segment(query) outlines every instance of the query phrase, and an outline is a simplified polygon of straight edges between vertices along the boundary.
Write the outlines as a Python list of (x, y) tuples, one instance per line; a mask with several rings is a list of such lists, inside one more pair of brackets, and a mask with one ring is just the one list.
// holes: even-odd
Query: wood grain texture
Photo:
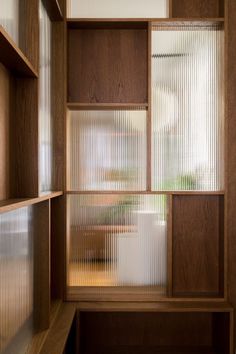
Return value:
[(66, 131), (65, 127), (66, 115), (66, 28), (64, 22), (52, 22), (52, 78), (51, 95), (52, 99), (53, 143), (53, 148), (52, 183), (53, 187), (57, 190), (64, 190), (65, 184), (65, 139)]
[(148, 98), (147, 81), (147, 53), (148, 31), (145, 29), (141, 30), (137, 29), (118, 29), (102, 30), (86, 29), (82, 30), (76, 29), (69, 29), (68, 36), (68, 102), (95, 103), (147, 103)]
[(197, 196), (204, 195), (202, 196), (212, 195), (216, 195), (216, 196), (220, 195), (224, 195), (226, 193), (223, 191), (173, 191), (137, 191), (119, 191), (115, 190), (107, 191), (101, 191), (93, 190), (85, 191), (71, 190), (67, 190), (66, 193), (69, 194), (120, 194), (139, 194), (168, 195), (190, 195)]
[(126, 312), (87, 312), (80, 311), (79, 315), (80, 343), (80, 354), (105, 353), (154, 353), (196, 353), (211, 353), (232, 354), (229, 347), (230, 337), (230, 329), (231, 313), (200, 312), (196, 313), (190, 312), (186, 313), (178, 312), (180, 313)]
[(233, 314), (233, 307), (228, 303), (224, 301), (219, 301), (219, 299), (214, 301), (205, 299), (184, 299), (178, 301), (174, 301), (171, 299), (166, 299), (162, 303), (161, 301), (147, 302), (144, 301), (140, 302), (132, 302), (128, 301), (124, 302), (120, 301), (114, 301), (106, 302), (108, 301), (98, 302), (74, 302), (79, 311), (98, 312), (122, 312), (126, 311), (131, 312), (171, 312), (182, 312), (180, 313), (189, 312), (193, 313), (198, 312), (224, 312), (228, 313)]
[(146, 348), (150, 347), (154, 349), (153, 347), (186, 347), (202, 346), (209, 347), (212, 345), (211, 340), (212, 320), (211, 322), (212, 313), (174, 313), (120, 312), (80, 312), (81, 344), (81, 354), (88, 353), (102, 353), (103, 349), (119, 346), (121, 351), (122, 346), (141, 347)]
[(68, 286), (67, 288), (66, 301), (89, 301), (93, 302), (96, 301), (100, 302), (107, 301), (125, 301), (123, 302), (130, 301), (142, 302), (145, 301), (163, 301), (167, 299), (163, 291), (163, 287), (159, 287), (157, 286), (153, 287), (141, 286), (137, 286), (113, 287), (105, 286), (101, 287), (91, 286), (93, 287), (85, 286)]
[(10, 150), (11, 162), (11, 182), (10, 187), (12, 197), (17, 198), (37, 197), (39, 192), (38, 179), (38, 83), (37, 79), (33, 79), (15, 78), (15, 93), (14, 104), (12, 107), (12, 116), (10, 129), (11, 131), (11, 146)]
[(39, 0), (20, 0), (19, 13), (19, 18), (21, 19), (20, 23), (19, 32), (19, 44), (21, 49), (37, 72), (39, 68)]
[(224, 252), (224, 210), (223, 197), (215, 196), (173, 196), (173, 218), (172, 222), (173, 244), (173, 296), (208, 296), (212, 297), (219, 296), (223, 296), (223, 282), (224, 262), (223, 258)]
[(180, 18), (184, 17), (188, 18), (195, 17), (219, 17), (224, 16), (223, 8), (222, 4), (224, 0), (172, 0), (172, 17), (175, 18)]
[[(50, 328), (47, 329), (34, 334), (32, 340), (29, 344), (25, 353), (26, 354), (38, 354), (40, 351), (48, 335), (49, 331)], [(60, 308), (62, 303), (60, 302), (62, 301), (54, 301), (51, 303), (50, 316), (50, 327), (51, 327), (56, 319)]]
[(43, 3), (52, 22), (53, 21), (61, 21), (63, 18), (63, 16), (60, 4), (58, 0), (42, 0)]
[(75, 316), (76, 309), (73, 304), (68, 304), (64, 303), (61, 307), (56, 319), (53, 324), (49, 331), (47, 338), (39, 354), (63, 354), (65, 349), (67, 340), (71, 327), (73, 321)]
[(36, 333), (40, 331), (45, 330), (49, 327), (50, 323), (50, 204), (48, 200), (43, 202), (35, 205), (34, 208), (33, 222), (34, 234), (34, 326)]
[(61, 196), (64, 193), (60, 191), (57, 192), (52, 192), (48, 194), (44, 194), (39, 197), (35, 198), (29, 198), (23, 199), (25, 198), (11, 199), (7, 199), (0, 201), (0, 213), (7, 212), (20, 208), (35, 204), (54, 198)]
[(4, 27), (0, 26), (0, 59), (1, 63), (15, 74), (19, 75), (20, 76), (33, 77), (37, 77), (37, 73), (33, 66), (32, 65), (26, 57), (16, 45), (14, 42), (3, 28)]
[(66, 203), (64, 196), (59, 198), (53, 199), (51, 201), (51, 299), (63, 299), (64, 295), (64, 279), (66, 278), (65, 269), (65, 236), (65, 224), (64, 220), (65, 206), (65, 201)]
[[(236, 2), (233, 0), (227, 0), (226, 3), (225, 43), (226, 65), (226, 81), (226, 153), (226, 216), (227, 238), (228, 268), (228, 296), (229, 300), (236, 310), (236, 236), (236, 220), (235, 216), (236, 186), (236, 132), (235, 128), (236, 120), (236, 102), (235, 98), (236, 92), (236, 54), (235, 50), (236, 42), (235, 19), (236, 13)], [(236, 345), (236, 327), (234, 327), (233, 345), (235, 351)], [(235, 320), (235, 313), (234, 315), (234, 322)]]
[(172, 295), (173, 287), (173, 269), (172, 265), (173, 253), (173, 246), (172, 233), (172, 229), (173, 205), (173, 197), (174, 196), (170, 195), (167, 198), (167, 296), (171, 297), (173, 294)]
[(147, 110), (149, 105), (150, 104), (142, 104), (142, 105), (135, 103), (86, 103), (88, 104), (82, 103), (67, 103), (67, 108), (70, 110), (119, 110)]
[(0, 200), (9, 198), (9, 193), (10, 171), (9, 165), (10, 157), (10, 141), (9, 143), (10, 137), (10, 106), (11, 100), (10, 102), (11, 90), (11, 79), (10, 74), (2, 64), (0, 64)]

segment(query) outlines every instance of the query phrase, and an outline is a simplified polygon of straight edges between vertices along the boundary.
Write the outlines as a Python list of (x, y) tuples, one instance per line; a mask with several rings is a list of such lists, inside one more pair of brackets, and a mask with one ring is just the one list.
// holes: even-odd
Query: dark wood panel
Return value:
[(19, 18), (21, 19), (19, 29), (19, 44), (21, 49), (32, 64), (36, 71), (38, 71), (39, 65), (39, 0), (20, 0), (19, 13)]
[(45, 201), (34, 205), (33, 210), (33, 219), (34, 241), (34, 327), (36, 332), (44, 330), (48, 328), (50, 323), (50, 205), (49, 201)]
[(222, 354), (232, 353), (231, 352), (231, 337), (233, 334), (231, 333), (230, 318), (230, 314), (228, 313), (214, 313), (213, 316), (213, 342), (214, 348), (219, 350), (218, 351)]
[(91, 29), (85, 30), (69, 29), (68, 40), (69, 51), (68, 52), (68, 101), (82, 103), (127, 103), (131, 102), (136, 103), (147, 103), (147, 69), (148, 65), (147, 56), (148, 31), (136, 29), (125, 30), (121, 29), (102, 30), (95, 30)]
[(172, 0), (172, 8), (171, 6), (172, 13), (172, 17), (182, 18), (187, 17), (185, 18), (198, 17), (223, 17), (224, 15), (222, 3), (225, 1), (223, 0)]
[(64, 22), (53, 22), (52, 25), (52, 92), (52, 99), (53, 143), (53, 154), (52, 177), (52, 184), (55, 190), (64, 190), (65, 184), (65, 142), (66, 126), (65, 122), (66, 112), (66, 28)]
[(212, 331), (212, 314), (208, 313), (182, 313), (178, 314), (168, 313), (158, 313), (120, 312), (114, 313), (110, 312), (102, 313), (104, 312), (92, 313), (80, 313), (81, 343), (81, 354), (88, 353), (101, 353), (103, 348), (117, 346), (129, 346), (144, 347), (153, 346), (157, 347), (165, 346), (169, 347), (174, 346), (206, 346), (210, 347), (212, 343), (211, 335)]
[(173, 218), (172, 222), (173, 242), (173, 296), (223, 296), (223, 276), (224, 234), (224, 208), (223, 197), (219, 196), (173, 196)]
[(65, 270), (65, 259), (66, 255), (65, 248), (65, 200), (64, 196), (59, 198), (53, 199), (51, 201), (51, 299), (63, 299), (64, 291), (64, 281), (66, 277)]
[[(226, 223), (227, 241), (228, 267), (227, 271), (228, 275), (228, 296), (236, 311), (236, 236), (236, 219), (235, 215), (236, 187), (236, 131), (235, 127), (236, 123), (236, 102), (235, 98), (236, 94), (236, 50), (235, 52), (236, 40), (235, 22), (236, 14), (236, 0), (226, 0), (226, 24), (225, 22), (226, 43), (225, 51), (226, 57), (226, 117), (225, 121), (226, 123), (226, 183), (227, 187), (226, 198)], [(236, 325), (234, 328), (234, 350), (235, 352), (236, 336)]]
[(58, 0), (42, 0), (43, 3), (52, 22), (53, 21), (59, 21), (63, 19), (63, 16), (60, 4)]
[(68, 336), (76, 313), (74, 305), (64, 303), (61, 307), (57, 316), (48, 333), (46, 340), (41, 349), (39, 353), (42, 354), (63, 354), (66, 346)]
[(15, 74), (22, 76), (37, 77), (37, 73), (30, 62), (16, 45), (3, 28), (4, 27), (0, 26), (0, 59), (1, 63)]
[(10, 107), (11, 85), (11, 81), (10, 74), (2, 64), (0, 64), (0, 200), (3, 200), (9, 198), (9, 181), (10, 175), (9, 162), (10, 158), (9, 145), (9, 138), (10, 130), (9, 132), (10, 122)]
[(113, 18), (90, 18), (82, 19), (84, 18), (79, 19), (75, 18), (70, 18), (68, 19), (67, 20), (67, 24), (68, 28), (72, 29), (148, 29), (148, 20), (147, 18), (139, 19), (134, 18), (130, 19), (125, 18), (121, 19)]
[(38, 197), (38, 83), (37, 79), (33, 79), (15, 78), (15, 90), (14, 105), (12, 105), (11, 122), (10, 128), (11, 132), (11, 146), (10, 150), (11, 174), (10, 186), (11, 192), (11, 197), (17, 198)]

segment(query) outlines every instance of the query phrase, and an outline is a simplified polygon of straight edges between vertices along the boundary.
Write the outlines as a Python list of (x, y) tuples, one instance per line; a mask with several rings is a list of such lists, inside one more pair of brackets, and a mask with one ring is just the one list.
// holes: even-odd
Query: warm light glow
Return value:
[(160, 290), (165, 291), (166, 279), (166, 196), (136, 195), (121, 195), (108, 194), (104, 195), (68, 195), (69, 255), (68, 286), (139, 286), (143, 285), (150, 286), (159, 286)]

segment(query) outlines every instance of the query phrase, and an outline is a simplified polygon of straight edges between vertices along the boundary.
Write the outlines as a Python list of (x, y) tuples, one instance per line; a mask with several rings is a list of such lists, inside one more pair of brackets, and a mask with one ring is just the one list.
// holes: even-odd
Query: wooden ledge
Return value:
[(4, 66), (15, 74), (19, 75), (20, 76), (36, 78), (38, 77), (38, 75), (36, 71), (32, 65), (23, 53), (17, 46), (15, 43), (7, 33), (1, 25), (0, 27), (0, 60)]
[(62, 304), (53, 323), (48, 331), (46, 339), (39, 353), (40, 354), (63, 354), (64, 352), (68, 336), (74, 319), (76, 314), (76, 306), (72, 303), (62, 303)]
[(168, 301), (170, 302), (80, 302), (76, 303), (77, 310), (84, 312), (122, 312), (126, 311), (133, 312), (228, 312), (233, 313), (233, 308), (229, 303), (225, 302), (216, 301), (188, 302), (184, 301), (178, 302)]
[(35, 204), (54, 198), (61, 196), (64, 193), (61, 191), (54, 191), (56, 192), (51, 192), (43, 194), (41, 196), (33, 198), (23, 198), (11, 199), (0, 201), (0, 213), (8, 212), (10, 211), (24, 207)]

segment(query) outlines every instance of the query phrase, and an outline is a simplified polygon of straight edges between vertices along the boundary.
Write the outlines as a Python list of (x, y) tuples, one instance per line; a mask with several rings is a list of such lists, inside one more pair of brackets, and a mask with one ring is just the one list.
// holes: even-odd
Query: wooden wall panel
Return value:
[(222, 196), (206, 196), (202, 195), (194, 196), (188, 196), (173, 196), (173, 218), (172, 222), (173, 252), (173, 296), (188, 296), (192, 297), (197, 296), (223, 296), (224, 248), (224, 205)]
[(49, 327), (50, 305), (50, 204), (49, 200), (34, 205), (33, 214), (34, 245), (34, 325), (36, 332), (44, 330)]
[(66, 255), (65, 246), (65, 228), (64, 223), (65, 203), (66, 201), (64, 195), (62, 197), (51, 199), (51, 299), (53, 300), (58, 299), (62, 299), (64, 295), (64, 281), (66, 277), (65, 270), (65, 253)]
[(39, 0), (20, 0), (19, 14), (20, 18), (19, 39), (19, 45), (21, 49), (32, 64), (37, 71), (39, 67), (39, 15), (38, 17), (39, 11)]
[(64, 22), (52, 22), (52, 105), (53, 127), (53, 149), (52, 184), (55, 190), (64, 190), (65, 184), (65, 135), (66, 133), (65, 128), (66, 106), (66, 32), (66, 28)]
[(223, 6), (224, 0), (172, 0), (171, 8), (172, 12), (172, 17), (186, 18), (197, 17), (223, 17), (224, 15), (224, 8)]
[(9, 142), (9, 137), (10, 115), (11, 93), (11, 79), (10, 74), (0, 62), (0, 200), (3, 200), (9, 198), (9, 180), (10, 176), (9, 163), (10, 159)]
[[(210, 348), (212, 344), (212, 314), (208, 313), (153, 313), (129, 312), (90, 312), (86, 313), (80, 312), (80, 354), (105, 353), (136, 353), (162, 353), (161, 348), (165, 348), (165, 353), (177, 353), (188, 352), (186, 348), (203, 347)], [(173, 351), (176, 346), (180, 350)], [(184, 347), (186, 349), (181, 351)]]
[[(226, 157), (227, 155), (226, 164), (226, 219), (228, 263), (228, 296), (230, 301), (236, 311), (236, 218), (235, 214), (236, 210), (236, 128), (236, 99), (235, 101), (236, 93), (236, 53), (235, 49), (236, 43), (236, 32), (235, 28), (236, 8), (236, 0), (226, 0), (226, 7), (225, 29), (226, 35), (226, 87)], [(234, 347), (236, 343), (236, 327), (235, 325), (234, 336)]]
[(148, 97), (147, 86), (148, 68), (147, 53), (148, 31), (145, 29), (114, 29), (105, 30), (101, 29), (97, 30), (91, 29), (86, 30), (70, 29), (68, 36), (68, 98), (69, 102), (91, 103), (147, 103)]
[(15, 78), (15, 91), (14, 104), (12, 108), (11, 119), (11, 187), (11, 197), (38, 197), (38, 115), (38, 83), (37, 79)]

